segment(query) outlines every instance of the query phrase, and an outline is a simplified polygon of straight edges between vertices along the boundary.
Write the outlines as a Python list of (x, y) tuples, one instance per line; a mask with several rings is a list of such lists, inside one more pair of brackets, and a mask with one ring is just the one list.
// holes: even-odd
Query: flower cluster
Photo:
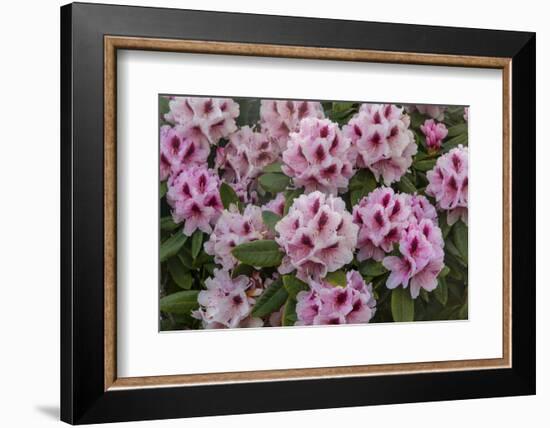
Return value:
[(165, 120), (172, 124), (179, 125), (184, 133), (189, 137), (196, 141), (205, 142), (212, 145), (217, 144), (221, 138), (225, 138), (237, 129), (236, 123), (235, 119), (239, 116), (239, 105), (231, 99), (215, 98), (187, 97), (173, 97), (169, 102), (170, 111), (165, 114)]
[(426, 138), (426, 144), (429, 152), (437, 152), (441, 147), (443, 139), (447, 136), (448, 132), (446, 126), (442, 123), (437, 123), (432, 119), (430, 119), (425, 121), (423, 125), (420, 126), (421, 131), (423, 132)]
[(263, 323), (262, 319), (249, 317), (255, 300), (258, 290), (252, 286), (255, 284), (248, 278), (242, 275), (232, 279), (226, 270), (215, 270), (213, 277), (206, 279), (205, 284), (206, 290), (199, 292), (198, 302), (201, 306), (198, 310), (194, 311), (192, 315), (197, 319), (201, 320), (204, 328), (210, 329), (215, 328), (256, 327), (261, 327)]
[(447, 221), (449, 225), (453, 224), (460, 218), (467, 224), (468, 208), (468, 148), (461, 145), (438, 158), (434, 169), (427, 173), (429, 184), (426, 189), (426, 193), (436, 199), (438, 208), (447, 211)]
[(352, 222), (352, 215), (345, 209), (345, 203), (341, 198), (315, 191), (309, 194), (298, 197), (290, 208), (288, 214), (277, 224), (275, 228), (279, 236), (276, 240), (284, 250), (286, 254), (279, 269), (280, 273), (288, 273), (296, 270), (298, 277), (305, 279), (312, 277), (316, 279), (325, 277), (327, 273), (335, 271), (352, 261), (357, 239), (358, 226)]
[[(467, 308), (468, 126), (468, 108), (439, 106), (276, 100), (238, 99), (169, 96), (162, 99), (160, 121), (160, 180), (161, 330), (188, 328), (208, 329), (298, 325), (348, 324), (426, 319), (463, 319)], [(395, 297), (410, 310), (393, 310)], [(429, 297), (424, 294), (434, 290), (442, 283), (441, 291)], [(447, 280), (453, 293), (443, 292)]]
[(346, 287), (340, 287), (330, 284), (323, 280), (310, 282), (311, 290), (307, 291), (302, 291), (297, 294), (297, 301), (296, 308), (297, 320), (296, 325), (313, 325), (365, 323), (370, 321), (376, 312), (376, 305), (371, 284), (366, 284), (359, 272), (353, 270), (346, 273)]
[(231, 252), (236, 246), (246, 242), (262, 239), (267, 232), (266, 228), (262, 221), (261, 208), (249, 204), (241, 215), (234, 205), (228, 210), (224, 210), (219, 218), (209, 239), (204, 245), (205, 252), (210, 255), (214, 256), (215, 262), (220, 265), (226, 270), (230, 270), (234, 268), (238, 262)]
[(262, 130), (277, 142), (281, 151), (286, 150), (288, 138), (290, 133), (298, 131), (300, 122), (303, 118), (324, 118), (323, 108), (319, 102), (282, 100), (278, 101), (274, 100), (261, 100), (260, 121)]
[(344, 135), (351, 139), (353, 149), (356, 153), (358, 167), (370, 169), (378, 181), (381, 177), (385, 184), (389, 185), (401, 178), (412, 164), (412, 156), (416, 154), (417, 150), (413, 132), (409, 129), (410, 123), (409, 116), (403, 113), (403, 109), (391, 104), (363, 104), (357, 113), (343, 129)]
[(183, 233), (190, 237), (197, 228), (206, 233), (212, 232), (212, 225), (216, 222), (222, 210), (222, 205), (219, 193), (219, 179), (215, 172), (204, 167), (193, 166), (183, 170), (177, 175), (170, 177), (167, 194), (167, 201), (173, 209), (172, 214), (175, 223), (184, 223)]
[(349, 179), (354, 174), (354, 153), (350, 148), (350, 140), (344, 137), (336, 124), (327, 119), (305, 118), (300, 123), (299, 131), (290, 133), (287, 148), (281, 155), (284, 163), (283, 172), (292, 178), (296, 187), (304, 187), (306, 192), (318, 190), (332, 194), (336, 194), (340, 190), (347, 188)]
[(399, 242), (399, 256), (386, 256), (382, 262), (387, 269), (391, 271), (386, 284), (388, 288), (393, 289), (401, 285), (406, 289), (410, 282), (410, 293), (412, 298), (418, 297), (421, 288), (432, 292), (437, 286), (437, 277), (444, 266), (444, 254), (443, 249), (444, 243), (440, 229), (430, 220), (424, 219), (419, 222), (411, 221), (403, 232)]

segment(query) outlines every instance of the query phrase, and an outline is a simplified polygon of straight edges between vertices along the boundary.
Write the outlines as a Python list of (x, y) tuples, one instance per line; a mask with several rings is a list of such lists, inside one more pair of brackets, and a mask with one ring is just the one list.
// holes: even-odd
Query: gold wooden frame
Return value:
[[(220, 42), (105, 36), (104, 41), (104, 331), (104, 389), (174, 386), (244, 382), (366, 376), (373, 375), (506, 368), (511, 367), (511, 209), (511, 187), (512, 183), (511, 148), (511, 58), (483, 57), (360, 50)], [(118, 49), (161, 51), (192, 53), (275, 57), (408, 64), (454, 66), (501, 69), (503, 74), (503, 284), (503, 358), (394, 364), (237, 372), (182, 375), (118, 378), (116, 374), (116, 152), (116, 55)]]

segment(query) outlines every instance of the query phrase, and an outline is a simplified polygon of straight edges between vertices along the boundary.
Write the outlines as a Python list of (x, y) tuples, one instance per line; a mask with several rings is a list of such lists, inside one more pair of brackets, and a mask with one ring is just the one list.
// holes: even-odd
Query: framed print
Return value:
[(61, 395), (62, 420), (75, 424), (535, 394), (535, 132), (535, 37), (532, 33), (85, 4), (61, 7), (62, 192)]

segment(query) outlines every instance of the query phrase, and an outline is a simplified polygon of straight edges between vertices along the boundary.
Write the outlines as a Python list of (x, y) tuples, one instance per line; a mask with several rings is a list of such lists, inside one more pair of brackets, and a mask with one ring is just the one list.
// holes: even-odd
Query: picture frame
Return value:
[[(61, 420), (77, 424), (355, 406), (535, 394), (535, 33), (213, 12), (74, 3), (61, 7)], [(351, 366), (344, 366), (134, 377), (117, 376), (117, 128), (117, 52), (122, 50), (301, 59), (497, 69), (502, 71), (502, 140), (503, 252), (502, 323), (502, 354), (501, 358)]]

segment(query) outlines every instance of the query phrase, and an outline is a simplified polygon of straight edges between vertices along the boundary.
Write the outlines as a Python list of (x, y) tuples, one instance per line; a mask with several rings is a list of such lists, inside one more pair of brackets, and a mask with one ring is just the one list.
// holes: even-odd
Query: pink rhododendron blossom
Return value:
[(206, 279), (205, 283), (206, 289), (201, 291), (198, 296), (198, 301), (200, 308), (192, 313), (192, 316), (202, 321), (204, 328), (225, 328), (248, 327), (259, 327), (263, 326), (263, 320), (256, 318), (251, 318), (250, 314), (256, 298), (250, 295), (250, 290), (253, 285), (253, 281), (242, 275), (232, 279), (227, 271), (216, 269), (213, 277)]
[(390, 272), (386, 285), (390, 290), (402, 285), (404, 289), (410, 285), (410, 291), (412, 299), (418, 297), (421, 287), (430, 292), (437, 287), (437, 277), (444, 266), (444, 254), (443, 249), (444, 243), (440, 229), (432, 220), (424, 219), (419, 222), (413, 217), (402, 234), (399, 244), (400, 256), (389, 256), (384, 258), (382, 263)]
[(426, 146), (430, 152), (434, 152), (438, 151), (441, 147), (443, 139), (447, 137), (448, 131), (446, 127), (443, 123), (437, 123), (432, 119), (427, 119), (424, 123), (420, 128), (426, 138)]
[(262, 210), (272, 211), (273, 212), (278, 215), (283, 216), (285, 204), (286, 204), (286, 199), (284, 193), (283, 194), (282, 192), (277, 194), (275, 198), (271, 200), (264, 205), (262, 206)]
[(202, 166), (206, 165), (210, 149), (208, 144), (188, 138), (182, 127), (173, 127), (165, 125), (160, 128), (160, 178), (162, 182), (167, 179), (171, 173), (177, 173), (184, 167), (195, 165)]
[(319, 119), (324, 118), (323, 108), (319, 102), (282, 100), (262, 100), (260, 110), (260, 122), (262, 130), (277, 142), (281, 151), (285, 151), (290, 133), (297, 132), (299, 128), (299, 124), (302, 119), (310, 117)]
[(238, 263), (237, 259), (233, 256), (231, 252), (233, 248), (243, 243), (262, 239), (267, 232), (267, 230), (262, 220), (261, 209), (253, 205), (248, 205), (242, 214), (239, 213), (236, 207), (232, 206), (230, 210), (224, 210), (219, 218), (209, 239), (204, 245), (204, 249), (206, 253), (213, 256), (216, 263), (220, 265), (226, 270), (232, 270)]
[(427, 176), (429, 183), (426, 189), (427, 194), (433, 196), (436, 200), (438, 208), (444, 210), (448, 211), (447, 220), (448, 224), (452, 224), (460, 218), (467, 224), (468, 190), (468, 148), (460, 145), (438, 158), (436, 164), (432, 170), (427, 172)]
[(257, 177), (264, 167), (276, 161), (279, 154), (279, 147), (265, 134), (254, 132), (250, 127), (245, 126), (229, 136), (229, 142), (224, 148), (218, 148), (216, 155), (216, 163), (217, 167), (223, 170), (223, 178), (229, 182), (234, 182), (247, 181)]
[(192, 167), (184, 169), (176, 175), (171, 176), (168, 182), (167, 201), (172, 209), (172, 216), (175, 223), (185, 222), (183, 232), (186, 236), (191, 236), (196, 229), (198, 229), (206, 233), (212, 233), (211, 225), (217, 220), (223, 208), (219, 193), (220, 180), (214, 172), (204, 167), (192, 166)]
[(408, 195), (408, 201), (411, 211), (411, 215), (419, 222), (424, 219), (428, 219), (432, 221), (436, 224), (438, 222), (436, 209), (429, 201), (426, 197), (421, 195), (414, 194), (412, 195)]
[(310, 281), (311, 290), (298, 292), (296, 308), (297, 320), (296, 325), (354, 324), (370, 322), (376, 311), (376, 302), (373, 296), (372, 285), (367, 285), (361, 275), (353, 270), (346, 273), (347, 282), (345, 287), (334, 286), (322, 280), (320, 282)]
[(290, 133), (287, 149), (283, 153), (283, 162), (282, 171), (293, 179), (295, 186), (304, 187), (306, 192), (319, 190), (333, 194), (337, 194), (338, 190), (346, 189), (353, 173), (354, 153), (350, 148), (350, 140), (344, 136), (336, 124), (327, 119), (307, 118), (300, 122), (299, 131)]
[(389, 186), (376, 189), (358, 203), (353, 209), (353, 221), (359, 228), (357, 243), (359, 250), (357, 257), (359, 261), (370, 259), (381, 261), (386, 253), (391, 252), (395, 243), (399, 242), (403, 229), (407, 226), (411, 212), (410, 202), (406, 194), (396, 194)]
[(237, 129), (235, 120), (239, 115), (239, 105), (231, 99), (219, 98), (187, 97), (173, 97), (169, 102), (169, 112), (165, 114), (165, 120), (173, 124), (180, 125), (189, 137), (196, 141), (206, 142), (210, 144), (217, 144), (221, 138), (226, 138)]
[(416, 109), (422, 114), (429, 116), (434, 119), (440, 121), (444, 120), (444, 114), (446, 110), (446, 107), (442, 106), (434, 105), (416, 105)]
[(410, 123), (409, 116), (403, 113), (403, 109), (391, 104), (363, 104), (360, 108), (358, 113), (351, 118), (348, 124), (343, 127), (343, 134), (351, 139), (353, 151), (356, 152), (357, 166), (361, 168), (367, 168), (371, 170), (378, 181), (382, 178), (385, 184), (389, 185), (401, 178), (412, 164), (412, 156), (417, 152), (417, 146), (414, 140), (414, 133), (409, 129)]
[(468, 121), (469, 117), (469, 107), (464, 107), (464, 110), (463, 117), (465, 121)]
[(298, 278), (305, 279), (312, 277), (316, 279), (325, 277), (328, 272), (332, 272), (351, 262), (357, 240), (358, 226), (353, 223), (352, 215), (346, 211), (344, 202), (340, 197), (329, 196), (318, 191), (296, 198), (287, 215), (274, 226), (279, 235), (276, 241), (284, 250), (286, 254), (279, 269), (279, 273), (288, 273), (296, 269)]

